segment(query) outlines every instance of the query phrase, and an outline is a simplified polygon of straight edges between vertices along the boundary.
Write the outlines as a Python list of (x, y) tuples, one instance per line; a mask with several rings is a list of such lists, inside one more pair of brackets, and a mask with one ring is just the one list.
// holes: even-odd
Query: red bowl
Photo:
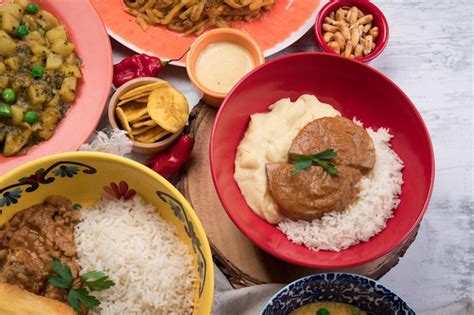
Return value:
[(368, 0), (331, 0), (322, 7), (317, 16), (315, 24), (315, 33), (317, 42), (321, 49), (325, 52), (338, 55), (326, 44), (323, 37), (322, 26), (325, 18), (332, 12), (343, 6), (356, 6), (366, 14), (373, 14), (373, 25), (379, 27), (379, 35), (375, 41), (376, 45), (375, 50), (366, 56), (354, 59), (363, 62), (368, 62), (380, 55), (387, 45), (389, 36), (389, 28), (387, 20), (381, 10)]
[[(338, 269), (359, 265), (383, 256), (401, 244), (414, 230), (421, 220), (429, 202), (434, 180), (434, 156), (430, 136), (420, 115), (411, 101), (395, 84), (379, 72), (364, 64), (338, 56), (320, 53), (301, 53), (281, 57), (265, 64), (256, 69), (241, 80), (225, 99), (217, 115), (211, 135), (210, 154), (211, 169), (214, 183), (221, 202), (228, 215), (236, 225), (249, 239), (266, 252), (288, 262), (308, 267), (326, 269)], [(248, 126), (250, 114), (267, 112), (269, 106), (281, 98), (290, 97), (293, 101), (306, 92), (315, 95), (323, 102), (331, 104), (347, 118), (357, 117), (365, 126), (374, 128), (387, 127), (394, 136), (392, 143), (394, 149), (405, 163), (403, 174), (404, 184), (402, 188), (401, 202), (383, 231), (368, 241), (339, 252), (315, 251), (293, 243), (273, 225), (268, 223), (253, 212), (246, 203), (233, 176), (236, 150)]]

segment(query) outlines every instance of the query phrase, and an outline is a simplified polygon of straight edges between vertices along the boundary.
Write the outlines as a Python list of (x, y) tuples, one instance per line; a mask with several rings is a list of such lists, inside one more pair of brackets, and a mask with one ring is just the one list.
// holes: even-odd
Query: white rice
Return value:
[(387, 220), (392, 217), (394, 208), (398, 206), (403, 181), (402, 176), (403, 162), (391, 148), (390, 141), (392, 136), (387, 129), (381, 128), (376, 132), (369, 128), (367, 130), (375, 145), (376, 161), (374, 168), (368, 176), (362, 178), (358, 184), (359, 192), (357, 201), (341, 213), (334, 212), (324, 215), (321, 219), (317, 219), (310, 222), (300, 220), (295, 221), (285, 218), (278, 224), (278, 228), (293, 242), (299, 245), (303, 245), (313, 250), (321, 250), (340, 251), (361, 242), (365, 242), (385, 228)]
[(192, 258), (187, 246), (179, 240), (174, 226), (164, 221), (158, 214), (153, 206), (144, 202), (140, 196), (127, 201), (121, 200), (101, 201), (91, 208), (85, 208), (81, 210), (81, 221), (75, 229), (75, 237), (81, 274), (93, 270), (104, 271), (116, 283), (113, 287), (106, 290), (93, 293), (102, 303), (92, 314), (138, 314), (142, 315), (153, 314), (192, 314), (194, 295), (195, 276), (192, 266)]

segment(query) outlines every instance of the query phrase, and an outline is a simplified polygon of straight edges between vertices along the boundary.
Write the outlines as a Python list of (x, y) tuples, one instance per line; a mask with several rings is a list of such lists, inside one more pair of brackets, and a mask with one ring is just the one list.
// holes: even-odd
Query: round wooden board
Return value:
[[(190, 129), (194, 133), (196, 141), (192, 156), (178, 183), (178, 187), (192, 205), (203, 225), (210, 242), (215, 262), (229, 279), (235, 287), (239, 287), (265, 283), (288, 283), (303, 276), (330, 270), (311, 269), (290, 264), (280, 260), (262, 251), (243, 235), (228, 217), (219, 200), (212, 181), (209, 160), (209, 146), (211, 130), (217, 110), (203, 104), (194, 107), (190, 120)], [(337, 271), (356, 273), (372, 278), (378, 279), (396, 265), (407, 249), (416, 237), (418, 227), (407, 240), (395, 250), (376, 260), (366, 264)]]

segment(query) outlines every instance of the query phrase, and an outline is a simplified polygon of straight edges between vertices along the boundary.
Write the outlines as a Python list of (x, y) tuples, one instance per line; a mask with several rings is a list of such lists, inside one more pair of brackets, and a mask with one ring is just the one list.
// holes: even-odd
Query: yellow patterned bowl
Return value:
[(130, 196), (137, 193), (157, 208), (162, 218), (176, 226), (179, 237), (189, 248), (193, 256), (195, 271), (199, 282), (196, 286), (195, 295), (194, 314), (210, 315), (213, 297), (214, 279), (212, 259), (210, 247), (202, 225), (191, 206), (175, 187), (162, 177), (150, 169), (132, 160), (108, 154), (91, 152), (73, 152), (58, 154), (30, 162), (0, 176), (0, 225), (4, 224), (17, 212), (44, 201), (48, 195), (62, 195), (83, 206), (91, 205), (105, 195), (118, 198)]

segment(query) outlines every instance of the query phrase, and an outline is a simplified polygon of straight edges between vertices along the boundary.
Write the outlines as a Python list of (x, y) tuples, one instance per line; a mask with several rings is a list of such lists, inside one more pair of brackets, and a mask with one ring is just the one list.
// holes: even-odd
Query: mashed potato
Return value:
[(234, 177), (247, 203), (254, 212), (271, 224), (277, 224), (283, 218), (274, 202), (268, 189), (265, 166), (268, 163), (283, 163), (288, 161), (288, 151), (292, 142), (302, 128), (312, 121), (324, 117), (341, 116), (340, 112), (334, 109), (331, 105), (320, 102), (314, 95), (303, 95), (293, 102), (288, 98), (282, 99), (270, 106), (269, 112), (252, 115), (248, 128), (237, 150)]

